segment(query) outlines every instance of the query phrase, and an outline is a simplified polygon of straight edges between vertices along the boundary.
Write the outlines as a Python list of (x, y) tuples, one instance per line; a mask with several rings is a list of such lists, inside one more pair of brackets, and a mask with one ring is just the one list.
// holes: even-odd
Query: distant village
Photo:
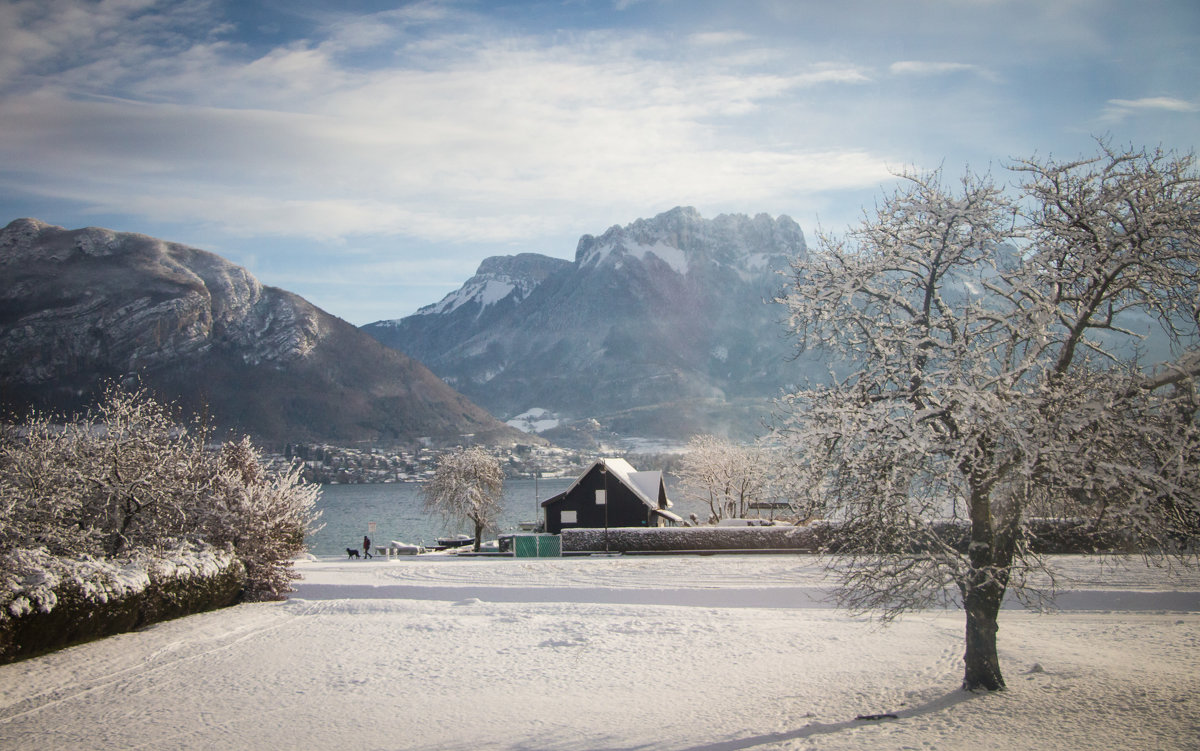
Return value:
[[(285, 467), (297, 462), (303, 464), (302, 475), (306, 482), (325, 484), (349, 484), (419, 482), (432, 476), (438, 459), (447, 449), (424, 447), (409, 449), (385, 448), (352, 448), (322, 444), (288, 444), (282, 453), (268, 454), (263, 458), (274, 467)], [(595, 454), (555, 447), (528, 445), (494, 449), (508, 477), (561, 477), (574, 476), (595, 459)]]

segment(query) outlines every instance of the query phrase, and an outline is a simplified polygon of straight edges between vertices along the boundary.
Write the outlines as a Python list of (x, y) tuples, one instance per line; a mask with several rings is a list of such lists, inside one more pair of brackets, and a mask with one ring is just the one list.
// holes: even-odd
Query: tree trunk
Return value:
[(476, 521), (474, 527), (474, 552), (480, 552), (481, 546), (482, 535), (484, 527), (480, 522)]
[(963, 468), (971, 486), (970, 509), (972, 528), (968, 556), (970, 567), (965, 580), (960, 582), (966, 615), (966, 650), (964, 655), (965, 669), (963, 688), (970, 691), (980, 690), (995, 691), (1004, 689), (1005, 685), (1000, 669), (996, 646), (998, 626), (997, 619), (1007, 586), (1015, 542), (1015, 522), (1001, 525), (1000, 534), (996, 534), (990, 497), (994, 484), (994, 475), (990, 472), (992, 451), (985, 442), (980, 448), (984, 461), (976, 465), (964, 464)]
[(997, 649), (998, 614), (1005, 590), (1004, 586), (987, 576), (987, 571), (972, 571), (964, 598), (966, 613), (966, 651), (964, 656), (965, 668), (963, 688), (969, 691), (981, 690), (994, 691), (1005, 689), (1005, 683), (1000, 670)]

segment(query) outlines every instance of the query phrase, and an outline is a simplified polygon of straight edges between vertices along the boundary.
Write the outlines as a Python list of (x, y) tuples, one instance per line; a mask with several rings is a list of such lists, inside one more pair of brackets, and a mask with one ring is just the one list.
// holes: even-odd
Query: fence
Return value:
[(562, 553), (561, 539), (558, 535), (546, 534), (531, 534), (527, 535), (514, 535), (513, 540), (513, 546), (514, 556), (520, 558), (538, 558), (561, 557)]

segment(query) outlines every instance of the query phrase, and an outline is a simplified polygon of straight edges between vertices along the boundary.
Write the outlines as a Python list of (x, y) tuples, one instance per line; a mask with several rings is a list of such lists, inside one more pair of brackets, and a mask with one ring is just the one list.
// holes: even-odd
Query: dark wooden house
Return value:
[(599, 459), (566, 490), (541, 502), (545, 512), (546, 532), (558, 535), (564, 527), (595, 528), (663, 526), (673, 525), (683, 520), (669, 510), (671, 506), (660, 471), (637, 472), (626, 460), (618, 458)]

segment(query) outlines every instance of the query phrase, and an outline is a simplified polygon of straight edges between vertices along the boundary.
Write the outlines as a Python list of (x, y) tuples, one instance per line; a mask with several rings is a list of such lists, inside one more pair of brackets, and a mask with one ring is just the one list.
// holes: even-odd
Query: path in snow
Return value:
[[(398, 557), (381, 569), (372, 561), (327, 561), (300, 564), (306, 575), (295, 596), (303, 599), (388, 598), (423, 600), (451, 600), (474, 598), (494, 602), (578, 602), (624, 604), (669, 603), (675, 605), (719, 607), (826, 608), (834, 606), (833, 584), (814, 556), (758, 555), (589, 558), (582, 563), (577, 559), (505, 560), (445, 556)], [(1122, 563), (1078, 556), (1060, 556), (1053, 561), (1059, 592), (1053, 606), (1058, 610), (1200, 610), (1200, 571), (1149, 567), (1137, 560)], [(1011, 598), (1008, 608), (1019, 609), (1024, 606)]]

